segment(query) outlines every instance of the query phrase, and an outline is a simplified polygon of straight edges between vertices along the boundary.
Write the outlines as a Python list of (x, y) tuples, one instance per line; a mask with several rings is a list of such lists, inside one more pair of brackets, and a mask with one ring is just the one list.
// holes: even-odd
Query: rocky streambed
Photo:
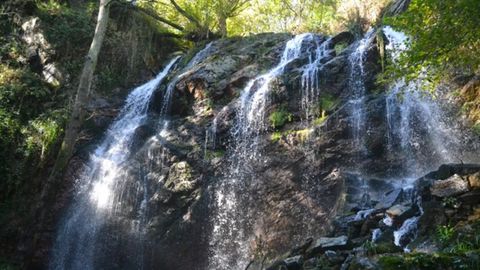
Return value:
[[(478, 265), (478, 244), (475, 239), (479, 224), (477, 218), (480, 205), (479, 187), (480, 165), (466, 164), (447, 164), (413, 182), (408, 188), (382, 187), (386, 192), (381, 195), (380, 200), (373, 199), (368, 192), (363, 194), (364, 199), (352, 208), (348, 206), (345, 210), (349, 212), (336, 217), (333, 231), (325, 237), (307, 239), (304, 244), (294, 248), (282, 259), (278, 260), (265, 269), (435, 269), (476, 269)], [(453, 250), (449, 255), (446, 251), (450, 244), (444, 241), (464, 241), (464, 250)], [(374, 180), (366, 185), (379, 186)], [(470, 237), (470, 241), (457, 239)]]

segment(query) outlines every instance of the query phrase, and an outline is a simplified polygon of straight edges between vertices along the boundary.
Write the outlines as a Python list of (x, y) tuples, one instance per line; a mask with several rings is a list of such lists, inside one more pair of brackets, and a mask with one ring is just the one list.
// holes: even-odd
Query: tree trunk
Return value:
[(219, 33), (222, 38), (225, 38), (227, 35), (227, 18), (223, 14), (219, 14), (218, 17), (218, 21)]
[(105, 35), (109, 18), (110, 0), (100, 0), (100, 4), (95, 32), (89, 51), (86, 57), (81, 75), (71, 116), (66, 129), (64, 138), (53, 169), (50, 178), (54, 178), (62, 173), (73, 153), (77, 137), (85, 117), (85, 108), (88, 102), (93, 75), (96, 67), (98, 57)]
[(34, 246), (38, 246), (40, 241), (40, 235), (47, 224), (45, 224), (47, 220), (47, 210), (53, 201), (58, 190), (63, 174), (64, 170), (70, 159), (73, 153), (77, 137), (85, 117), (85, 108), (88, 102), (93, 75), (97, 62), (98, 57), (106, 32), (109, 16), (109, 12), (111, 0), (100, 0), (99, 13), (98, 11), (97, 23), (93, 39), (88, 53), (85, 60), (80, 79), (70, 119), (67, 125), (63, 141), (54, 166), (47, 181), (43, 184), (40, 200), (37, 209), (37, 222), (38, 227), (35, 235), (32, 240)]

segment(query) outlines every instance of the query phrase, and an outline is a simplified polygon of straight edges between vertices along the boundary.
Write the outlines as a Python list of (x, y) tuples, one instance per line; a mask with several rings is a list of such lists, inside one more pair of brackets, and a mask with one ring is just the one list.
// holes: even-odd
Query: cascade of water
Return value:
[(236, 125), (234, 129), (234, 136), (236, 144), (235, 154), (241, 153), (242, 158), (248, 159), (257, 157), (258, 153), (256, 149), (258, 142), (257, 140), (260, 133), (268, 128), (265, 118), (265, 112), (268, 102), (268, 95), (270, 91), (270, 83), (283, 73), (285, 66), (294, 60), (300, 57), (301, 53), (301, 48), (303, 41), (310, 40), (314, 37), (311, 33), (296, 35), (292, 40), (288, 41), (285, 48), (280, 63), (268, 72), (250, 81), (242, 92), (240, 99), (240, 106), (237, 113), (237, 118)]
[[(134, 89), (127, 98), (125, 104), (116, 120), (109, 128), (103, 141), (93, 154), (81, 178), (77, 180), (78, 190), (74, 202), (67, 215), (64, 223), (58, 233), (54, 248), (50, 269), (94, 269), (94, 256), (96, 249), (97, 235), (105, 221), (110, 215), (114, 215), (119, 210), (117, 207), (119, 198), (122, 194), (121, 185), (116, 180), (122, 173), (122, 165), (130, 156), (129, 150), (135, 131), (146, 119), (150, 98), (155, 90), (169, 72), (179, 57), (176, 57), (152, 80)], [(140, 205), (141, 212), (146, 211), (144, 206)]]
[(349, 84), (352, 92), (350, 101), (351, 107), (351, 118), (352, 132), (356, 148), (362, 151), (364, 147), (363, 143), (364, 139), (365, 120), (364, 101), (366, 92), (365, 83), (365, 68), (364, 66), (366, 59), (367, 52), (372, 41), (375, 36), (375, 30), (371, 28), (362, 39), (356, 42), (354, 51), (348, 57), (350, 73), (349, 74)]
[(279, 64), (266, 73), (250, 81), (242, 92), (236, 118), (236, 125), (232, 131), (235, 143), (235, 147), (232, 153), (231, 172), (216, 187), (214, 197), (214, 206), (213, 229), (210, 244), (210, 257), (208, 269), (222, 270), (231, 269), (244, 269), (249, 261), (248, 234), (246, 230), (250, 227), (247, 208), (249, 197), (246, 191), (248, 177), (248, 164), (260, 156), (257, 150), (258, 137), (267, 127), (265, 121), (265, 111), (268, 104), (268, 95), (271, 89), (270, 83), (283, 73), (286, 66), (291, 62), (301, 56), (302, 43), (313, 38), (313, 34), (303, 34), (296, 36), (287, 43)]
[(322, 42), (318, 39), (314, 39), (316, 44), (314, 53), (309, 56), (309, 63), (304, 66), (303, 70), (301, 83), (302, 85), (302, 93), (301, 106), (306, 115), (305, 116), (308, 121), (312, 115), (317, 105), (320, 93), (319, 84), (319, 75), (323, 67), (324, 60), (330, 56), (329, 50), (331, 39)]
[(211, 144), (210, 147), (212, 150), (215, 150), (216, 146), (216, 142), (217, 126), (217, 118), (215, 117), (212, 122), (212, 123), (211, 127), (206, 129), (205, 134), (204, 153), (204, 158), (207, 158), (207, 153), (209, 145), (210, 144)]
[(201, 62), (203, 60), (214, 51), (217, 49), (213, 46), (214, 42), (210, 42), (192, 58), (186, 66), (182, 69), (182, 73), (174, 78), (168, 85), (165, 93), (161, 109), (161, 115), (163, 119), (169, 112), (173, 92), (177, 83), (188, 74), (190, 69)]
[[(420, 77), (407, 83), (405, 78), (401, 78), (394, 82), (389, 93), (385, 96), (387, 131), (387, 147), (391, 152), (398, 151), (406, 157), (403, 166), (403, 173), (414, 179), (442, 163), (452, 162), (459, 148), (459, 143), (457, 138), (446, 126), (444, 121), (446, 117), (439, 105), (432, 96), (421, 90), (428, 81)], [(408, 36), (387, 26), (382, 29), (389, 42), (385, 49), (395, 65), (398, 61), (400, 56), (409, 46)], [(404, 221), (402, 225), (394, 233), (394, 244), (402, 247), (416, 236), (417, 224), (423, 212), (420, 199), (412, 203), (419, 207), (420, 213)], [(414, 189), (403, 187), (404, 191), (408, 190), (414, 195)]]
[[(407, 161), (405, 167), (413, 174), (421, 172), (439, 165), (441, 163), (448, 162), (452, 162), (455, 157), (452, 151), (459, 144), (458, 140), (445, 125), (444, 120), (446, 118), (442, 110), (432, 96), (421, 90), (427, 82), (421, 78), (411, 81), (407, 83), (403, 77), (394, 83), (390, 91), (386, 97), (386, 112), (388, 149), (394, 150), (399, 148), (407, 157)], [(408, 37), (402, 33), (398, 32), (387, 26), (382, 29), (390, 43), (385, 48), (395, 64), (398, 60), (400, 54), (408, 48)], [(418, 159), (427, 152), (430, 160), (429, 164), (425, 164)], [(426, 165), (430, 165), (428, 168), (422, 168)], [(426, 136), (429, 140), (424, 140)]]

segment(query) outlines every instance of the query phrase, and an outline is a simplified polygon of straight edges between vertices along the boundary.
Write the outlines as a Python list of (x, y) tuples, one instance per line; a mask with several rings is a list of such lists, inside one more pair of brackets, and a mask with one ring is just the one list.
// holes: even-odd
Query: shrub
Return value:
[(455, 232), (454, 228), (448, 225), (440, 225), (442, 226), (437, 226), (436, 233), (436, 237), (437, 239), (440, 243), (445, 245), (446, 244), (453, 238)]
[(292, 121), (292, 119), (293, 115), (287, 111), (284, 107), (281, 107), (281, 108), (271, 113), (269, 117), (270, 124), (272, 128), (277, 129), (282, 127), (288, 122)]

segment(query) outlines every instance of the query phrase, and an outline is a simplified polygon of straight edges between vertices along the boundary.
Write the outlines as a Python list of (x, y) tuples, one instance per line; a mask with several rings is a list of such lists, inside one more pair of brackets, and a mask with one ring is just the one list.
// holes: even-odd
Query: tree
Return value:
[(432, 87), (445, 78), (449, 74), (460, 71), (470, 73), (480, 72), (480, 57), (478, 53), (480, 49), (480, 33), (479, 29), (480, 21), (480, 0), (453, 0), (449, 1), (437, 0), (413, 0), (407, 11), (399, 16), (385, 19), (385, 23), (391, 25), (395, 28), (404, 32), (411, 37), (409, 48), (401, 58), (399, 64), (393, 72), (395, 77), (406, 77), (413, 79), (428, 72), (427, 78), (433, 82)]
[(71, 114), (70, 119), (65, 130), (65, 134), (53, 168), (42, 192), (42, 201), (48, 200), (49, 195), (53, 186), (60, 178), (73, 153), (78, 135), (84, 121), (88, 101), (94, 72), (96, 67), (98, 57), (105, 35), (108, 24), (111, 0), (100, 0), (97, 21), (94, 36), (84, 63), (79, 82)]
[(217, 0), (214, 9), (215, 9), (218, 23), (218, 31), (220, 36), (225, 37), (227, 36), (227, 19), (237, 16), (242, 10), (250, 0)]

